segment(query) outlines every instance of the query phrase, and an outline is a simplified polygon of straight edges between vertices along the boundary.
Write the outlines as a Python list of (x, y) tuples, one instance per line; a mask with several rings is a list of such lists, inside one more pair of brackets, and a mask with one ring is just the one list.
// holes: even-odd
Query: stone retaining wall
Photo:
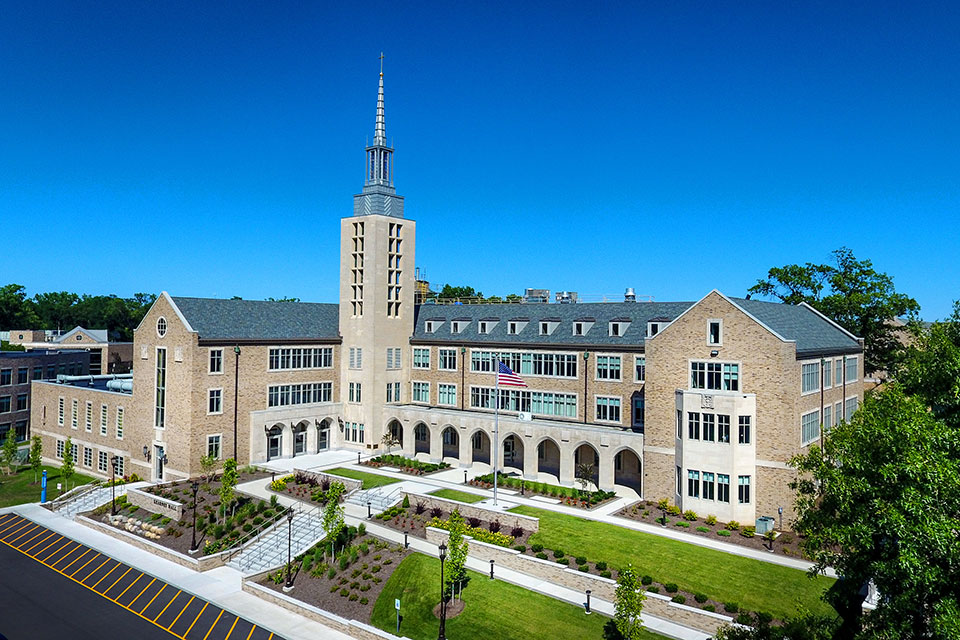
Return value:
[(303, 602), (258, 584), (254, 581), (265, 574), (261, 573), (251, 576), (244, 577), (242, 587), (244, 591), (287, 610), (315, 621), (335, 630), (348, 635), (359, 640), (407, 640), (406, 637), (396, 636), (361, 622), (346, 619)]
[[(596, 598), (614, 603), (616, 584), (614, 580), (579, 571), (558, 563), (526, 555), (515, 550), (478, 541), (467, 536), (469, 556), (485, 561), (494, 560), (495, 564), (572, 589), (583, 592), (588, 588)], [(713, 635), (721, 626), (733, 622), (731, 617), (672, 602), (669, 596), (647, 592), (647, 598), (644, 604), (644, 613), (660, 617)], [(447, 540), (449, 532), (428, 526), (426, 533), (428, 542), (438, 544)]]
[[(293, 475), (301, 474), (316, 478), (319, 483), (325, 478), (333, 482), (341, 482), (346, 488), (346, 493), (351, 493), (362, 488), (362, 481), (332, 474), (321, 472), (298, 469), (293, 469)], [(284, 474), (284, 477), (291, 474)]]
[(538, 532), (539, 528), (539, 518), (494, 510), (472, 504), (468, 504), (453, 500), (429, 495), (410, 493), (404, 493), (409, 499), (412, 508), (417, 502), (421, 502), (427, 507), (427, 514), (432, 507), (440, 507), (447, 516), (455, 509), (459, 510), (460, 514), (465, 518), (475, 517), (485, 521), (499, 520), (501, 524), (501, 531), (509, 535), (512, 528), (519, 527), (530, 533)]
[(130, 488), (126, 493), (128, 502), (152, 513), (159, 513), (172, 519), (178, 521), (182, 519), (185, 508), (182, 503), (136, 489)]

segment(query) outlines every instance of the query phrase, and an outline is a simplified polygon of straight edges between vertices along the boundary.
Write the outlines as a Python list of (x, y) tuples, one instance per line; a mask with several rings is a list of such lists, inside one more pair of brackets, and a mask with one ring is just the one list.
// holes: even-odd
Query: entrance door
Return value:
[(511, 437), (503, 441), (504, 459), (504, 465), (513, 465), (514, 461), (515, 449), (515, 445), (514, 441), (512, 437)]
[(318, 442), (317, 451), (319, 452), (328, 449), (329, 445), (329, 428), (323, 428), (318, 430)]
[(297, 431), (294, 436), (294, 454), (301, 454), (306, 452), (306, 429), (304, 429)]
[(268, 460), (280, 457), (281, 451), (281, 433), (271, 433), (268, 437), (268, 452), (267, 456)]

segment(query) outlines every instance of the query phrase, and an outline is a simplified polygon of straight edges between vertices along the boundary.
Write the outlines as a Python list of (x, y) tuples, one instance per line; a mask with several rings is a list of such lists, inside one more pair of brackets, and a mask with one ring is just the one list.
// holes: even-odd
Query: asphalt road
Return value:
[(187, 593), (14, 514), (0, 515), (0, 634), (10, 640), (112, 640), (116, 638), (133, 638), (143, 640), (282, 640), (266, 630)]

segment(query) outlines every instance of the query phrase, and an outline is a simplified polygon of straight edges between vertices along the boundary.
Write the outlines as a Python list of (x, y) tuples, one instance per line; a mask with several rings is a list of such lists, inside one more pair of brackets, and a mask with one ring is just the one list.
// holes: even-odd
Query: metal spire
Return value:
[(374, 146), (386, 146), (387, 144), (385, 133), (384, 104), (383, 73), (383, 63), (384, 55), (381, 51), (380, 58), (381, 68), (380, 73), (377, 106), (376, 123), (375, 127)]

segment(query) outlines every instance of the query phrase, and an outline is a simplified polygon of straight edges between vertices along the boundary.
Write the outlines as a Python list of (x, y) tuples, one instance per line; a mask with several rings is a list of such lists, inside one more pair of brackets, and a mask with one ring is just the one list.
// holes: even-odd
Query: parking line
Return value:
[(22, 549), (26, 551), (27, 549), (26, 545), (30, 543), (33, 540), (42, 535), (49, 530), (41, 529), (41, 531), (37, 533), (18, 545)]
[(96, 591), (96, 587), (104, 580), (114, 571), (119, 567), (123, 565), (119, 562), (112, 568), (91, 587)]
[(271, 632), (269, 638), (268, 636), (268, 640), (273, 640), (274, 635), (275, 634)]
[(13, 518), (12, 520), (8, 520), (4, 527), (0, 530), (0, 532), (2, 532), (9, 529), (13, 527), (17, 524), (23, 520), (17, 520), (17, 518)]
[(210, 628), (207, 633), (204, 637), (203, 640), (208, 640), (208, 638), (213, 629), (219, 621), (222, 616), (225, 610), (221, 609), (220, 612), (217, 617), (213, 624)]
[(168, 602), (157, 616), (157, 617), (152, 620), (155, 622), (159, 619), (170, 605), (183, 591), (178, 591), (170, 601)]
[(85, 576), (81, 581), (82, 582), (94, 575), (101, 568), (112, 559), (108, 557), (105, 557), (105, 560), (92, 571)]
[(254, 631), (257, 627), (256, 623), (255, 625), (254, 623), (253, 625), (246, 639), (246, 640), (250, 640), (251, 637)]
[(164, 590), (168, 583), (163, 583), (160, 589), (140, 612), (142, 614), (153, 602), (160, 594)]
[[(62, 570), (64, 572), (71, 566), (79, 560), (92, 550), (88, 548), (86, 551), (75, 559)], [(77, 550), (75, 548), (73, 551)], [(79, 546), (76, 548), (80, 548)], [(65, 558), (61, 558), (61, 560), (63, 559)]]
[(133, 567), (129, 567), (122, 575), (103, 592), (104, 595), (129, 573), (129, 572), (133, 570)]
[(36, 558), (47, 549), (57, 543), (64, 539), (63, 536), (58, 535), (58, 539), (52, 542), (47, 545), (42, 549), (35, 554), (33, 554), (33, 557)]
[[(98, 553), (96, 555), (89, 560), (83, 565), (72, 573), (70, 574), (72, 578), (75, 575), (84, 568), (101, 555), (102, 554)], [(89, 573), (88, 576), (86, 577), (89, 577)]]
[(185, 607), (181, 611), (170, 625), (165, 628), (169, 631), (172, 627), (178, 620), (182, 614), (189, 606), (195, 598), (195, 596), (192, 596)]
[(145, 574), (141, 573), (135, 580), (131, 582), (131, 584), (126, 587), (117, 597), (113, 599), (116, 603), (142, 576), (143, 578)]
[[(31, 524), (31, 521), (23, 519), (19, 522), (15, 522), (9, 527), (5, 528), (4, 537), (11, 535), (25, 526)], [(17, 527), (18, 523), (21, 526)]]
[[(45, 563), (50, 560), (55, 556), (59, 555), (61, 556), (52, 562), (54, 563), (47, 565), (54, 569), (54, 565), (69, 558), (72, 554), (83, 546), (72, 540), (70, 540), (67, 544), (59, 548), (53, 553), (44, 558), (41, 562)], [(59, 554), (65, 550), (69, 545), (74, 544), (77, 546), (74, 546), (61, 555)]]
[(236, 615), (235, 620), (224, 640), (228, 640), (240, 618), (241, 617), (237, 616)]
[(192, 629), (201, 615), (202, 615), (209, 603), (205, 602), (203, 607), (194, 620), (183, 635), (183, 637), (186, 637)]
[(35, 543), (29, 547), (25, 547), (24, 550), (29, 553), (30, 550), (40, 545), (52, 536), (57, 534), (55, 532), (51, 531), (39, 541)]
[(17, 517), (16, 513), (9, 512), (11, 513), (4, 514), (3, 516), (0, 516), (0, 524), (3, 524), (4, 521), (8, 522)]
[(126, 607), (132, 607), (134, 602), (157, 580), (154, 577), (138, 594)]
[(24, 536), (28, 534), (29, 534), (32, 530), (40, 526), (35, 524), (34, 526), (27, 530), (22, 533), (22, 534), (11, 540), (9, 542), (11, 545)]

